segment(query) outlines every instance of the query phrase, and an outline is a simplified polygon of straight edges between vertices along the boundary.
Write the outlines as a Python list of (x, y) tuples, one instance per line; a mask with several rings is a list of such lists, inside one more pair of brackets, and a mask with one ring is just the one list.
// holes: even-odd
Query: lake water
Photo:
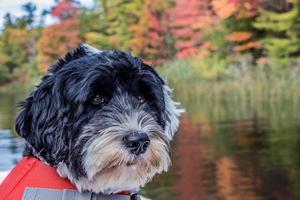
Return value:
[[(172, 144), (172, 166), (168, 172), (158, 176), (141, 191), (143, 195), (150, 198), (160, 200), (174, 199), (183, 200), (285, 200), (295, 200), (300, 199), (300, 105), (298, 98), (288, 97), (272, 101), (267, 98), (253, 102), (249, 99), (242, 102), (225, 93), (226, 98), (222, 96), (205, 98), (185, 95), (184, 90), (178, 90), (176, 95), (187, 111), (181, 118), (181, 127)], [(23, 95), (10, 93), (0, 93), (0, 171), (10, 169), (22, 156), (22, 140), (15, 136), (13, 129), (16, 113), (15, 102), (21, 99)]]
[(0, 171), (8, 170), (12, 168), (18, 161), (22, 157), (23, 145), (23, 141), (21, 138), (17, 137), (13, 130), (14, 130), (14, 121), (16, 114), (17, 110), (15, 105), (18, 100), (16, 99), (21, 99), (20, 94), (15, 94), (11, 92), (1, 93), (0, 91), (0, 158), (1, 156), (0, 163)]

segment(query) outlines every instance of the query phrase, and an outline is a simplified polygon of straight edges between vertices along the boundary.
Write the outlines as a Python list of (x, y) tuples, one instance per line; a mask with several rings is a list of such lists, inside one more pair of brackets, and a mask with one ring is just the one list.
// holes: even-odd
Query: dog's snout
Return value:
[(127, 148), (134, 154), (137, 155), (145, 153), (150, 143), (150, 140), (146, 133), (140, 132), (131, 132), (123, 138), (124, 143)]

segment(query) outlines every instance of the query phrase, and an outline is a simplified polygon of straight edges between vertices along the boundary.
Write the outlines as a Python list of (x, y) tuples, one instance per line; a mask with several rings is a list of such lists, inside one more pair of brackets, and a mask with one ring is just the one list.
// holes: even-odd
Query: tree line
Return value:
[[(10, 13), (5, 15), (0, 36), (0, 81), (6, 81), (17, 77), (38, 75), (46, 72), (48, 68), (59, 57), (82, 42), (86, 42), (101, 49), (119, 49), (132, 52), (154, 65), (158, 66), (175, 59), (184, 59), (200, 61), (204, 58), (213, 57), (219, 59), (226, 59), (226, 62), (233, 63), (244, 57), (250, 58), (251, 62), (260, 65), (275, 63), (281, 66), (287, 66), (299, 56), (300, 50), (300, 0), (188, 0), (95, 0), (93, 7), (87, 8), (74, 0), (55, 0), (55, 6), (38, 14), (36, 12), (36, 6), (31, 2), (22, 5), (25, 14), (19, 18)], [(55, 19), (55, 23), (51, 25), (44, 25), (46, 15), (50, 15)]]

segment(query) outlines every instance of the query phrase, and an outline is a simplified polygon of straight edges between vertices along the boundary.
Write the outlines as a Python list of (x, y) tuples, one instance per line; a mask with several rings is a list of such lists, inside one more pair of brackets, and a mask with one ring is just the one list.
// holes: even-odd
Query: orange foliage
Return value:
[(235, 52), (240, 52), (245, 51), (251, 49), (261, 49), (262, 47), (262, 45), (257, 41), (250, 41), (244, 44), (235, 46), (233, 49)]
[(257, 58), (256, 63), (261, 65), (265, 65), (269, 62), (269, 58), (267, 57), (262, 57), (258, 59)]
[[(38, 54), (37, 60), (40, 65), (40, 71), (45, 73), (48, 69), (48, 66), (54, 64), (54, 61), (58, 59), (61, 56), (65, 54), (69, 50), (76, 47), (80, 42), (79, 33), (80, 35), (79, 28), (80, 22), (77, 15), (76, 8), (72, 0), (65, 0), (58, 3), (59, 4), (55, 7), (53, 9), (52, 15), (59, 18), (60, 21), (58, 23), (51, 26), (43, 29), (41, 36), (37, 44)], [(71, 12), (69, 11), (72, 7)]]
[[(212, 0), (212, 7), (217, 16), (222, 20), (228, 19), (230, 17), (233, 17), (233, 19), (229, 19), (233, 22), (238, 24), (240, 20), (251, 20), (255, 16), (256, 16), (258, 11), (260, 0)], [(241, 29), (237, 26), (236, 30), (232, 29), (232, 27), (230, 31), (234, 31), (225, 37), (225, 40), (232, 42), (234, 46), (232, 49), (235, 52), (244, 52), (248, 50), (255, 49), (260, 49), (262, 48), (261, 44), (257, 41), (255, 41), (254, 34), (255, 33), (249, 32), (249, 27), (251, 31), (250, 24), (246, 30)]]
[(50, 27), (46, 28), (42, 30), (42, 34), (40, 39), (38, 42), (37, 46), (39, 53), (37, 59), (40, 65), (41, 72), (47, 72), (49, 65), (55, 64), (53, 62), (61, 56), (65, 54), (69, 50), (76, 47), (80, 43), (79, 34), (79, 19), (68, 19), (61, 22)]
[(236, 4), (232, 3), (228, 0), (212, 0), (212, 4), (211, 2), (214, 11), (219, 18), (224, 19), (228, 18), (229, 17), (234, 14), (237, 10), (238, 9)]
[(21, 44), (21, 43), (23, 44), (28, 42), (28, 38), (30, 38), (32, 33), (27, 29), (22, 29), (8, 28), (7, 30), (8, 34), (6, 34), (10, 37), (7, 38), (9, 43), (16, 43), (16, 42)]
[(236, 18), (254, 17), (253, 16), (257, 15), (259, 4), (261, 3), (260, 0), (212, 0), (212, 7), (217, 16), (222, 19), (226, 19), (234, 14)]
[(227, 36), (226, 37), (227, 40), (229, 41), (233, 41), (237, 42), (249, 40), (253, 34), (250, 32), (234, 32), (232, 33)]

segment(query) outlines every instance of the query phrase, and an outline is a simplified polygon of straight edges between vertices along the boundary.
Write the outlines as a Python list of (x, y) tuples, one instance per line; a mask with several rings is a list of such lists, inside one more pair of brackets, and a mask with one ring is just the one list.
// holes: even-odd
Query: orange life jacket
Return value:
[(61, 190), (66, 189), (76, 190), (76, 188), (68, 179), (60, 177), (57, 173), (55, 168), (47, 165), (41, 161), (36, 158), (31, 156), (32, 157), (25, 157), (16, 165), (5, 179), (0, 186), (0, 200), (21, 200), (24, 192), (25, 187), (47, 188), (50, 189), (57, 189)]
[[(60, 177), (56, 171), (56, 168), (47, 165), (35, 157), (31, 156), (23, 158), (12, 170), (2, 183), (1, 182), (0, 189), (0, 200), (22, 200), (23, 195), (25, 187), (38, 188), (56, 189), (61, 190), (67, 189), (72, 190), (77, 190), (75, 186), (68, 179)], [(128, 191), (123, 191), (116, 194), (121, 195), (125, 195), (130, 196), (132, 192)]]

